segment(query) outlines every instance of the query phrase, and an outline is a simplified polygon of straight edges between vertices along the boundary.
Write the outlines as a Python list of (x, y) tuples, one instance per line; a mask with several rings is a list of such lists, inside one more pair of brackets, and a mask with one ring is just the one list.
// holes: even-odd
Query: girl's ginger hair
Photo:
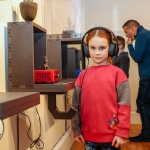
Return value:
[(112, 43), (112, 37), (111, 33), (108, 32), (108, 31), (101, 29), (97, 29), (99, 30), (94, 30), (89, 33), (86, 38), (86, 40), (87, 46), (88, 44), (92, 37), (93, 38), (95, 36), (103, 38), (106, 38), (108, 40), (108, 44)]

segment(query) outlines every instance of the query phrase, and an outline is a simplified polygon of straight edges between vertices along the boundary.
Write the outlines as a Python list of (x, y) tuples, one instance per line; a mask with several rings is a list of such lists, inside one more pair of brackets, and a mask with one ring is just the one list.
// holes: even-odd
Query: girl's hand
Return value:
[(82, 135), (78, 135), (80, 136), (76, 136), (74, 139), (75, 141), (80, 142), (85, 142), (85, 141)]
[(112, 142), (112, 146), (115, 146), (116, 148), (123, 147), (126, 145), (127, 141), (127, 140), (128, 139), (117, 136), (115, 136)]

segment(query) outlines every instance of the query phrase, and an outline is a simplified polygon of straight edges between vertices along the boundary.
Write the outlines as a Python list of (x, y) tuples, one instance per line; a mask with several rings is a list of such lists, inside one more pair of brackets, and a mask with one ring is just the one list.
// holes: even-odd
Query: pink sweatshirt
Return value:
[[(82, 133), (85, 140), (93, 142), (97, 142), (101, 143), (112, 142), (115, 135), (126, 138), (128, 138), (129, 129), (130, 125), (130, 95), (127, 77), (121, 69), (112, 65), (105, 65), (101, 66), (94, 66), (90, 67), (86, 70), (82, 71), (74, 84), (80, 89), (80, 99), (81, 103), (80, 116), (76, 114), (72, 121), (72, 128), (74, 132), (74, 137)], [(77, 117), (80, 121), (81, 127), (76, 121)]]

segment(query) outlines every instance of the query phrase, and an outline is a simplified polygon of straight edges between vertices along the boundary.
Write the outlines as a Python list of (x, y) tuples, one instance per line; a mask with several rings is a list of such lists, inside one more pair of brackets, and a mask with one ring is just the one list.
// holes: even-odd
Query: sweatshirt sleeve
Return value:
[(130, 113), (131, 109), (130, 102), (130, 90), (128, 81), (124, 81), (126, 82), (123, 82), (118, 85), (117, 86), (118, 102), (117, 100), (118, 108), (118, 117), (119, 123), (117, 127), (117, 130), (116, 135), (121, 137), (128, 138), (129, 131), (130, 127)]
[(74, 137), (79, 136), (77, 135), (82, 135), (81, 128), (80, 112), (80, 96), (81, 88), (75, 84), (75, 87), (73, 95), (72, 103), (72, 107), (76, 110), (77, 110), (77, 111), (71, 121), (71, 128), (73, 132)]

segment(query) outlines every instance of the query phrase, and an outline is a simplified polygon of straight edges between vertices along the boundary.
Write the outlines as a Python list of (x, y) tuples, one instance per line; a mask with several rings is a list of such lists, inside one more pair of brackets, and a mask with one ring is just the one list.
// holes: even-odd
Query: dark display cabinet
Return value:
[(62, 56), (62, 78), (64, 79), (71, 78), (75, 78), (76, 76), (76, 72), (77, 70), (81, 70), (82, 69), (81, 67), (82, 61), (81, 50), (79, 50), (75, 48), (65, 48), (67, 49), (63, 49)]
[(43, 69), (44, 59), (46, 55), (46, 30), (38, 25), (32, 22), (12, 22), (8, 23), (8, 49), (9, 69), (9, 86), (10, 90), (13, 89), (17, 89), (21, 88), (26, 89), (33, 89), (34, 87), (34, 80), (33, 71)]
[(42, 94), (48, 94), (48, 107), (54, 118), (61, 119), (71, 119), (75, 112), (71, 107), (67, 112), (59, 112), (56, 105), (56, 94), (63, 94), (70, 90), (74, 88), (74, 83), (75, 79), (65, 79), (60, 82), (55, 83), (51, 84), (35, 84), (34, 79), (34, 70), (39, 70), (44, 69), (44, 57), (47, 56), (49, 61), (49, 67), (52, 69), (58, 69), (60, 72), (60, 79), (62, 79), (62, 50), (63, 46), (69, 43), (80, 43), (80, 39), (51, 40), (56, 44), (48, 44), (48, 50), (47, 47), (47, 33), (46, 29), (45, 29), (33, 22), (8, 22), (8, 71), (9, 81), (8, 79), (9, 87), (9, 92), (39, 92)]
[(69, 47), (69, 45), (79, 45), (80, 48), (81, 46), (81, 38), (61, 38), (58, 34), (57, 36), (51, 35), (47, 35), (47, 55), (49, 63), (49, 67), (52, 69), (58, 69), (59, 71), (59, 75), (60, 81), (63, 81), (63, 79), (68, 79), (77, 77), (75, 75), (75, 71), (77, 70), (81, 70), (80, 63), (83, 61), (81, 53), (81, 49), (78, 49), (74, 47)]
[[(8, 25), (8, 57), (9, 63), (8, 61), (9, 68), (8, 72), (9, 76), (9, 91), (13, 91), (16, 92), (21, 91), (21, 92), (25, 91), (30, 92), (47, 92), (64, 93), (69, 90), (73, 88), (75, 79), (69, 79), (69, 78), (62, 80), (62, 52), (64, 48), (65, 47), (66, 47), (68, 43), (73, 44), (79, 44), (81, 40), (79, 39), (50, 39), (47, 46), (47, 33), (46, 29), (45, 29), (33, 22), (9, 22)], [(51, 84), (35, 84), (34, 79), (34, 70), (39, 70), (44, 69), (44, 57), (47, 56), (49, 61), (49, 65), (50, 69), (58, 69), (59, 71), (60, 77), (59, 77), (61, 82), (59, 82)]]

